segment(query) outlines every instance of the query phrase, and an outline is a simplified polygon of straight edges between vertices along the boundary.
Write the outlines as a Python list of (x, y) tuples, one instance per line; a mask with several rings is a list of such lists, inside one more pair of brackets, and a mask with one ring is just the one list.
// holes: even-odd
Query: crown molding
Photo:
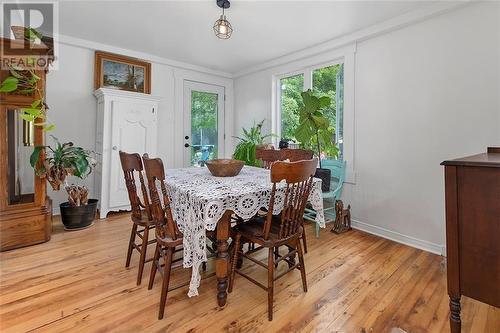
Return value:
[(228, 72), (219, 71), (188, 63), (178, 61), (153, 55), (148, 53), (141, 52), (96, 42), (60, 34), (58, 37), (59, 39), (59, 43), (62, 44), (95, 50), (105, 51), (106, 52), (124, 55), (135, 58), (148, 61), (154, 63), (165, 65), (177, 68), (180, 68), (227, 78), (233, 78), (232, 74)]
[(346, 35), (300, 50), (284, 55), (264, 63), (233, 73), (233, 79), (282, 65), (333, 50), (350, 44), (359, 42), (420, 22), (424, 21), (433, 17), (441, 15), (475, 2), (472, 0), (465, 0), (463, 1), (448, 1), (439, 2), (417, 9), (396, 17)]
[(119, 97), (132, 98), (151, 101), (160, 101), (162, 98), (158, 96), (136, 92), (127, 91), (123, 90), (108, 88), (100, 88), (94, 91), (94, 96), (98, 99), (109, 96), (112, 97)]

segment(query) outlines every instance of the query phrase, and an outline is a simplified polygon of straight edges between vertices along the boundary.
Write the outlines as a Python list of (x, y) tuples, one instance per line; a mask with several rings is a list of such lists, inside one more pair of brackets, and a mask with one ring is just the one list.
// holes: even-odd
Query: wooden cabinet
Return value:
[[(29, 108), (34, 98), (39, 96), (18, 94), (14, 93), (0, 93), (0, 250), (3, 251), (44, 242), (50, 240), (52, 224), (51, 203), (46, 194), (46, 181), (36, 177), (29, 160), (34, 145), (44, 145), (44, 136), (42, 128), (20, 118), (20, 108)], [(35, 72), (40, 78), (38, 82), (38, 88), (44, 92), (46, 71), (42, 69)], [(9, 74), (9, 70), (0, 70), (0, 80), (4, 80)], [(6, 43), (11, 41), (0, 39), (0, 43)]]
[(446, 220), (447, 272), (448, 292), (450, 299), (450, 323), (452, 333), (457, 333), (461, 331), (460, 310), (460, 297), (464, 295), (496, 307), (500, 307), (500, 148), (489, 148), (487, 153), (442, 162), (445, 167)]
[(99, 212), (100, 218), (105, 218), (109, 211), (130, 210), (130, 204), (127, 190), (124, 179), (119, 157), (119, 150), (131, 153), (148, 154), (155, 157), (157, 144), (157, 118), (159, 98), (146, 94), (101, 88), (95, 91), (98, 105), (97, 110), (97, 122), (96, 145), (99, 165), (96, 169), (95, 180), (96, 194), (100, 202)]

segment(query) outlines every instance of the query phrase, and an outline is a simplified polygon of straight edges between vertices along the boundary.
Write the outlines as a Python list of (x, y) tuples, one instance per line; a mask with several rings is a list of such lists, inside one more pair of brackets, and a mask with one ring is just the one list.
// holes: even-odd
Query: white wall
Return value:
[[(439, 163), (445, 159), (485, 151), (487, 145), (500, 145), (500, 4), (492, 2), (469, 5), (415, 24), (359, 42), (355, 56), (355, 120), (354, 165), (356, 176), (355, 184), (345, 184), (343, 199), (352, 206), (353, 223), (356, 227), (425, 249), (440, 253), (445, 243), (444, 226), (444, 192), (443, 171)], [(280, 72), (282, 66), (235, 78), (235, 129), (237, 134), (242, 126), (248, 127), (254, 120), (267, 119), (268, 129), (272, 118), (272, 77)]]
[[(93, 95), (94, 89), (94, 50), (92, 42), (70, 39), (71, 43), (61, 43), (59, 49), (59, 69), (50, 72), (47, 79), (47, 102), (50, 108), (49, 113), (50, 120), (56, 125), (56, 129), (50, 133), (58, 138), (61, 142), (72, 141), (76, 145), (95, 151), (96, 119), (96, 100)], [(158, 155), (163, 161), (167, 168), (180, 167), (183, 161), (175, 156), (182, 154), (184, 133), (182, 126), (183, 94), (182, 81), (186, 79), (224, 86), (226, 93), (226, 129), (227, 137), (231, 138), (233, 121), (232, 115), (233, 85), (232, 79), (208, 73), (172, 66), (164, 63), (169, 59), (161, 62), (149, 59), (147, 55), (139, 54), (132, 51), (109, 49), (102, 45), (96, 45), (96, 49), (138, 57), (152, 62), (152, 75), (151, 94), (161, 97), (158, 116)], [(66, 201), (66, 195), (65, 191), (53, 192), (49, 187), (48, 194), (53, 200), (54, 210), (57, 214), (59, 203)], [(83, 181), (73, 177), (69, 181), (88, 186), (90, 193), (94, 195), (94, 177), (92, 174)], [(47, 141), (50, 145), (52, 141), (48, 136)], [(84, 45), (78, 46), (79, 41)], [(180, 85), (180, 89), (175, 87)]]

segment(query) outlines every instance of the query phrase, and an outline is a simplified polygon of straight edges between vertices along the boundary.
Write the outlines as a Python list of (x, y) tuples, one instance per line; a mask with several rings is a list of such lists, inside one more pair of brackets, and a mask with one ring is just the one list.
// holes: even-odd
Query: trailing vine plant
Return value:
[[(19, 116), (24, 120), (29, 122), (33, 122), (35, 126), (41, 126), (44, 131), (49, 131), (54, 129), (56, 125), (48, 123), (46, 114), (48, 109), (48, 106), (45, 101), (45, 94), (43, 88), (40, 88), (38, 84), (41, 78), (36, 74), (35, 70), (26, 68), (12, 66), (9, 71), (10, 75), (6, 77), (0, 85), (0, 93), (16, 93), (22, 95), (32, 95), (34, 98), (30, 106), (26, 108), (21, 108)], [(41, 39), (42, 35), (32, 28), (25, 29), (25, 40), (32, 42), (37, 38)], [(36, 60), (35, 58), (31, 58), (34, 64)]]

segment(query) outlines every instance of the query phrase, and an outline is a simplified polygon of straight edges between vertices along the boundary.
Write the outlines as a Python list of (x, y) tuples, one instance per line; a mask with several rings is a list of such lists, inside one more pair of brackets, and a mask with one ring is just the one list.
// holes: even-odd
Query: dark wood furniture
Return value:
[[(270, 149), (256, 149), (256, 158), (262, 160), (264, 169), (270, 169), (273, 163), (277, 161), (283, 161), (287, 160), (293, 162), (304, 160), (309, 160), (313, 158), (313, 151), (304, 149), (293, 149), (285, 148), (280, 150)], [(307, 242), (306, 235), (304, 232), (302, 236), (304, 247), (304, 253), (307, 253)], [(248, 248), (252, 249), (254, 248), (254, 244), (250, 243)], [(264, 214), (267, 211), (263, 210)]]
[[(143, 167), (140, 155), (136, 153), (127, 153), (120, 150), (119, 155), (127, 189), (131, 207), (131, 212), (132, 228), (128, 248), (125, 267), (129, 267), (132, 254), (134, 249), (138, 251), (140, 255), (137, 279), (137, 285), (141, 284), (144, 266), (145, 263), (151, 261), (152, 259), (147, 260), (146, 257), (148, 245), (157, 243), (155, 239), (149, 240), (149, 231), (155, 227), (150, 208), (147, 190), (143, 175)], [(138, 175), (143, 201), (139, 198), (136, 185), (136, 174)], [(140, 239), (140, 243), (136, 244), (136, 237)]]
[[(168, 292), (185, 286), (189, 284), (189, 280), (174, 287), (169, 287), (170, 276), (172, 268), (183, 266), (183, 259), (182, 255), (174, 259), (174, 254), (178, 252), (182, 253), (183, 235), (179, 229), (175, 220), (174, 220), (170, 206), (170, 200), (167, 194), (165, 183), (165, 173), (163, 164), (161, 159), (157, 158), (149, 158), (148, 154), (143, 154), (143, 159), (151, 201), (150, 207), (155, 226), (155, 233), (157, 245), (153, 259), (148, 287), (148, 289), (152, 289), (157, 270), (162, 276), (162, 286), (158, 319), (162, 319), (164, 315), (164, 311)], [(213, 241), (215, 238), (215, 232), (207, 232), (207, 237)], [(209, 252), (214, 255), (215, 250), (207, 245)], [(206, 278), (213, 276), (213, 274), (203, 277)], [(205, 263), (202, 270), (206, 270)], [(158, 185), (161, 187), (159, 192)]]
[[(143, 158), (148, 184), (149, 191), (151, 198), (151, 210), (156, 227), (155, 231), (157, 243), (152, 265), (148, 289), (152, 289), (156, 271), (159, 271), (162, 276), (162, 286), (158, 319), (163, 319), (167, 295), (169, 290), (169, 285), (171, 269), (174, 263), (173, 256), (176, 249), (182, 247), (183, 236), (173, 218), (170, 206), (170, 200), (167, 194), (164, 182), (165, 178), (165, 174), (163, 164), (160, 158), (151, 159), (145, 154)], [(176, 261), (182, 265), (182, 257)], [(161, 188), (161, 192), (158, 191), (157, 182)], [(161, 262), (162, 258), (163, 264)]]
[[(39, 69), (34, 72), (40, 79), (37, 83), (38, 92), (34, 92), (30, 94), (6, 93), (0, 93), (0, 251), (13, 249), (45, 242), (50, 239), (52, 227), (52, 206), (51, 201), (46, 194), (46, 180), (35, 176), (34, 172), (29, 163), (29, 156), (33, 150), (32, 145), (44, 145), (44, 133), (41, 126), (36, 126), (20, 118), (20, 108), (30, 108), (34, 99), (38, 99), (45, 89), (47, 69)], [(52, 50), (42, 48), (29, 51), (32, 57), (51, 57)], [(19, 54), (26, 54), (26, 50), (22, 48), (23, 41), (14, 41), (0, 38), (2, 51), (9, 43), (18, 44)], [(0, 82), (10, 75), (8, 70), (0, 70)]]
[(313, 151), (304, 149), (289, 149), (287, 148), (278, 150), (272, 149), (262, 149), (258, 148), (260, 149), (256, 149), (256, 159), (262, 160), (264, 168), (269, 169), (274, 162), (287, 160), (291, 162), (299, 161), (304, 160), (309, 160), (313, 158)]
[(266, 169), (270, 169), (271, 165), (275, 162), (280, 160), (281, 156), (279, 150), (271, 149), (256, 149), (256, 159), (257, 159), (261, 160), (264, 168)]
[(292, 149), (286, 148), (280, 150), (280, 160), (285, 161), (283, 160), (288, 160), (291, 162), (299, 161), (304, 160), (309, 160), (313, 158), (313, 152), (312, 150), (302, 149)]
[(464, 295), (496, 307), (500, 307), (500, 148), (489, 147), (487, 153), (441, 162), (445, 167), (446, 222), (447, 276), (448, 292), (450, 299), (450, 324), (452, 333), (457, 333), (461, 331), (460, 304), (460, 297)]
[[(232, 292), (236, 272), (268, 292), (268, 321), (273, 319), (273, 301), (274, 281), (296, 268), (300, 270), (304, 292), (307, 292), (307, 285), (302, 248), (300, 240), (303, 233), (303, 214), (313, 183), (313, 178), (317, 165), (317, 159), (304, 161), (294, 162), (275, 162), (271, 169), (271, 180), (273, 184), (267, 217), (257, 217), (247, 222), (236, 225), (233, 229), (235, 236), (235, 244), (233, 250), (232, 266), (228, 292)], [(265, 268), (268, 272), (268, 280), (267, 287), (241, 271), (236, 267), (240, 255)], [(272, 214), (278, 184), (283, 180), (287, 181), (284, 196), (284, 207), (280, 215), (276, 216)], [(268, 261), (266, 265), (250, 255), (262, 249), (268, 249)], [(241, 249), (242, 239), (259, 245), (260, 246), (245, 253)], [(289, 266), (288, 270), (277, 275), (274, 274), (274, 268), (281, 262), (287, 262)], [(285, 245), (289, 250), (286, 255), (279, 255), (278, 249)], [(299, 263), (295, 263), (293, 259), (297, 253), (299, 258)]]

